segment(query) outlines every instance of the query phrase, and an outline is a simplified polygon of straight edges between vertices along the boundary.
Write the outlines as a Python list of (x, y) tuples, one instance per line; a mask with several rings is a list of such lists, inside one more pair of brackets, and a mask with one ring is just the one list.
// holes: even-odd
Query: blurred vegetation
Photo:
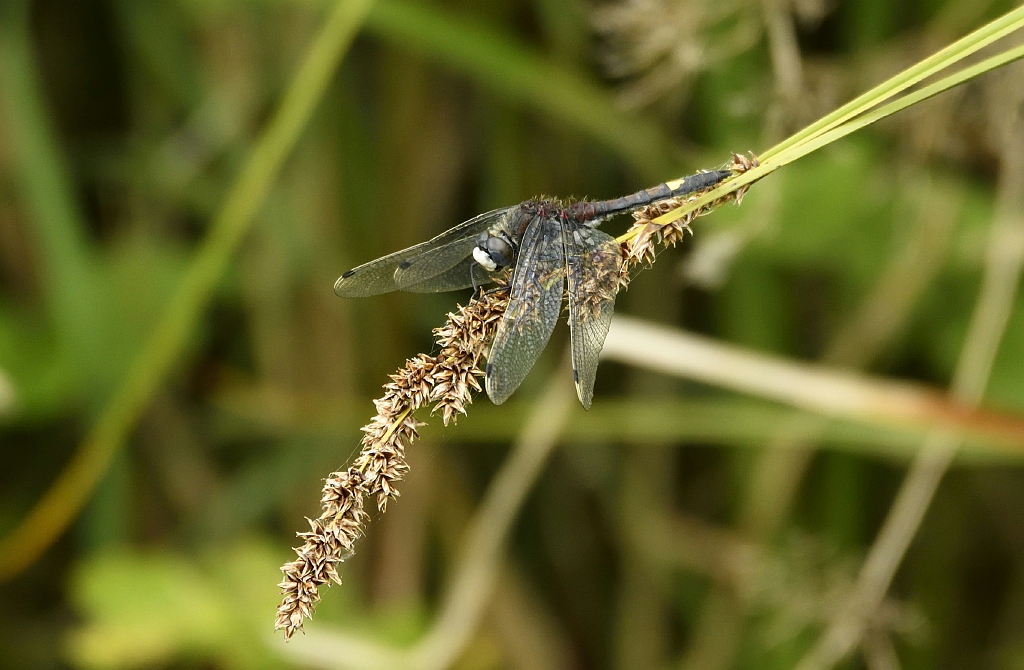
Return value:
[[(210, 291), (165, 354), (140, 420), (112, 461), (70, 530), (25, 571), (0, 585), (0, 667), (274, 667), (303, 664), (271, 635), (279, 573), (305, 517), (316, 515), (321, 479), (351, 458), (380, 386), (407, 357), (432, 348), (430, 332), (467, 293), (338, 300), (330, 288), (343, 269), (430, 236), (480, 211), (543, 194), (613, 197), (727, 161), (730, 152), (761, 149), (1013, 6), (1004, 0), (718, 0), (640, 0), (596, 7), (574, 0), (379, 0), (372, 7), (321, 96), (304, 89), (313, 116), (291, 118), (298, 143), (280, 142), (281, 174), (264, 174), (267, 191), (251, 222), (236, 211), (237, 250), (203, 275)], [(0, 3), (0, 497), (0, 538), (9, 536), (51, 486), (126, 380), (221, 224), (265, 129), (280, 121), (278, 106), (334, 5), (322, 0), (6, 0)], [(784, 436), (813, 419), (786, 407), (618, 364), (603, 363), (593, 410), (576, 412), (516, 522), (497, 594), (457, 668), (790, 668), (804, 654), (877, 532), (919, 436), (893, 428), (832, 421), (805, 440)], [(1006, 163), (1005, 126), (1019, 123), (1024, 71), (1019, 64), (985, 76), (786, 167), (753, 187), (743, 204), (698, 221), (693, 239), (635, 278), (617, 310), (761, 351), (946, 387), (953, 375), (974, 307), (999, 192), (1024, 189)], [(882, 634), (906, 668), (1024, 668), (1024, 479), (1018, 467), (1024, 447), (997, 450), (972, 441), (943, 485), (896, 580)], [(464, 531), (564, 347), (562, 328), (510, 404), (492, 408), (483, 397), (456, 428), (430, 427), (408, 453), (412, 471), (386, 515), (380, 515), (318, 610), (316, 624), (401, 646), (425, 631), (458, 557)], [(1016, 298), (985, 395), (987, 409), (1024, 414), (1024, 298)], [(756, 483), (772, 454), (789, 454), (794, 499)], [(722, 565), (752, 546), (768, 566), (750, 590)], [(852, 668), (883, 658), (869, 643)]]

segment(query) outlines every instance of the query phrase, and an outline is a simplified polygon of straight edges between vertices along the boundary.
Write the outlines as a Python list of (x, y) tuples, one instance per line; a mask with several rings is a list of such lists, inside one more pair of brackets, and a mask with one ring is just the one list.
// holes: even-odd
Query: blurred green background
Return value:
[[(311, 118), (164, 381), (71, 528), (24, 571), (0, 584), (0, 668), (209, 668), (304, 667), (272, 633), (279, 572), (308, 516), (317, 516), (322, 479), (351, 460), (386, 375), (432, 344), (430, 330), (470, 294), (398, 295), (343, 302), (330, 289), (342, 270), (433, 235), (481, 211), (543, 194), (611, 198), (728, 161), (730, 151), (760, 150), (1013, 6), (994, 0), (489, 0), (377, 0)], [(333, 3), (322, 0), (0, 0), (0, 538), (13, 531), (66, 467), (148, 338)], [(789, 410), (693, 382), (604, 362), (593, 408), (561, 442), (516, 520), (497, 593), (455, 668), (790, 668), (839, 602), (889, 507), (911, 452), (869, 427), (845, 439), (811, 430), (805, 440), (783, 430)], [(636, 277), (616, 306), (621, 313), (692, 330), (759, 351), (947, 387), (973, 310), (997, 197), (1024, 189), (1005, 135), (1018, 120), (1024, 69), (1011, 65), (816, 153), (755, 184), (744, 202), (697, 221), (695, 236)], [(880, 668), (889, 648), (906, 668), (1024, 668), (1024, 479), (1013, 451), (961, 459), (942, 485), (863, 651), (845, 666)], [(458, 557), (464, 530), (564, 349), (562, 328), (513, 401), (497, 409), (481, 397), (457, 427), (430, 426), (408, 452), (412, 473), (341, 571), (345, 584), (327, 590), (314, 624), (400, 647), (426, 631)], [(1024, 413), (1024, 298), (1017, 298), (987, 389), (985, 406), (1009, 414)], [(614, 417), (648, 398), (662, 403), (640, 437)], [(756, 578), (735, 565), (753, 545), (761, 557)], [(619, 235), (629, 222), (618, 219), (604, 228)]]

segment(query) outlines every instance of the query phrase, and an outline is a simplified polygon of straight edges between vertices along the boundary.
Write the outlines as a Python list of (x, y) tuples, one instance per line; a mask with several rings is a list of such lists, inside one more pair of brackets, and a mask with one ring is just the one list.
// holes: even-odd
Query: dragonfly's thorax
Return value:
[(524, 202), (510, 211), (498, 224), (480, 234), (472, 253), (475, 260), (489, 272), (511, 265), (514, 261), (523, 237), (531, 223), (539, 219), (559, 221), (565, 230), (573, 230), (597, 218), (599, 214), (593, 207), (593, 203), (583, 202), (565, 204), (558, 200), (541, 199)]
[(572, 228), (584, 225), (591, 225), (592, 221), (601, 218), (602, 213), (594, 202), (583, 201), (565, 202), (557, 200), (546, 199), (525, 202), (521, 207), (525, 209), (533, 216), (541, 218), (552, 218), (560, 221), (566, 226)]

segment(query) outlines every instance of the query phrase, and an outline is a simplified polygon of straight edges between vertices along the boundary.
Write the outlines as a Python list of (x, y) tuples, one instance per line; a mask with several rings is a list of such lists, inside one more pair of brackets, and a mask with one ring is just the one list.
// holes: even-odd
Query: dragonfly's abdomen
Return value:
[(712, 186), (731, 176), (732, 172), (727, 170), (718, 170), (698, 173), (678, 182), (672, 182), (674, 188), (665, 183), (627, 196), (603, 201), (574, 203), (571, 208), (574, 217), (582, 221), (589, 221), (622, 212), (635, 210), (648, 205), (654, 202), (703, 190)]

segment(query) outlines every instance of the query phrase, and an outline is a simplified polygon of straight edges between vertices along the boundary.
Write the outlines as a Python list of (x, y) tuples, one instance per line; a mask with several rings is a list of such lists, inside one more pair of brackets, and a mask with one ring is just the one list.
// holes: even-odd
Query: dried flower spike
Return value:
[(423, 424), (414, 418), (414, 412), (432, 403), (432, 412), (440, 412), (445, 425), (457, 418), (472, 401), (472, 392), (482, 390), (477, 379), (484, 374), (479, 366), (508, 303), (507, 285), (500, 282), (497, 288), (475, 298), (467, 305), (450, 314), (444, 326), (433, 331), (441, 352), (436, 356), (421, 354), (407, 361), (385, 386), (385, 395), (374, 401), (377, 412), (370, 423), (363, 427), (362, 450), (348, 470), (333, 473), (326, 479), (322, 496), (322, 513), (316, 520), (309, 520), (310, 531), (298, 534), (304, 544), (296, 549), (297, 559), (282, 566), (284, 578), (280, 585), (283, 598), (278, 610), (275, 628), (283, 630), (286, 640), (301, 628), (304, 618), (310, 618), (320, 597), (319, 588), (332, 582), (341, 583), (336, 566), (351, 555), (369, 517), (364, 508), (364, 497), (376, 496), (377, 508), (384, 512), (388, 500), (399, 495), (395, 485), (406, 473), (405, 449), (417, 436), (417, 427)]

